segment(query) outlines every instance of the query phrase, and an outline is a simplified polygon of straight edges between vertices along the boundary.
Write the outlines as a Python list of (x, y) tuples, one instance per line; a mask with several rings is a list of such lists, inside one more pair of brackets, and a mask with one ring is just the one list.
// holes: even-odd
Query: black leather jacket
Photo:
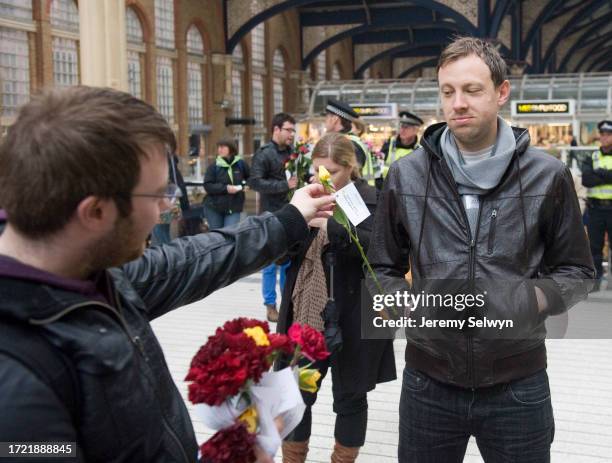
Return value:
[(80, 402), (77, 427), (72, 423), (70, 415), (51, 389), (22, 364), (0, 354), (0, 441), (36, 441), (77, 442), (81, 461), (110, 463), (123, 462), (196, 462), (198, 447), (187, 409), (173, 381), (159, 344), (149, 322), (170, 311), (205, 297), (213, 291), (261, 268), (305, 240), (309, 231), (302, 217), (292, 205), (274, 215), (269, 213), (247, 219), (234, 228), (175, 240), (170, 244), (148, 249), (140, 259), (106, 272), (106, 282), (109, 286), (108, 302), (53, 285), (5, 275), (0, 276), (0, 320), (18, 320), (33, 330), (37, 330), (70, 359), (77, 373)]
[[(495, 289), (489, 288), (487, 308), (492, 313), (517, 319), (520, 324), (511, 336), (494, 338), (490, 331), (475, 329), (465, 331), (446, 329), (435, 333), (426, 329), (407, 331), (406, 361), (408, 366), (418, 369), (443, 382), (463, 387), (485, 387), (523, 377), (546, 367), (544, 317), (563, 312), (586, 297), (594, 271), (571, 174), (563, 164), (551, 156), (530, 146), (527, 130), (514, 128), (517, 146), (514, 158), (497, 187), (481, 198), (477, 230), (472, 236), (464, 206), (449, 168), (440, 150), (440, 137), (445, 127), (443, 123), (430, 126), (425, 133), (421, 147), (412, 154), (397, 161), (391, 166), (377, 213), (369, 250), (369, 258), (386, 294), (410, 290), (404, 276), (410, 268), (416, 288), (424, 281), (461, 280), (479, 288), (495, 285)], [(534, 284), (544, 292), (549, 304), (548, 314), (538, 312)]]
[(250, 187), (261, 194), (261, 211), (268, 211), (272, 212), (278, 210), (284, 205), (288, 203), (288, 197), (289, 187), (285, 172), (285, 163), (289, 157), (290, 153), (289, 149), (281, 150), (275, 142), (271, 141), (262, 147), (254, 154), (252, 161), (250, 177), (248, 182)]

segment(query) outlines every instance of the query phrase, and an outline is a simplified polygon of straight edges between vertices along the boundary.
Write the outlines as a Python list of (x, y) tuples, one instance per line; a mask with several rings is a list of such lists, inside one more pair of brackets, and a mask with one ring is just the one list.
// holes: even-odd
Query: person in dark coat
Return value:
[[(333, 385), (334, 409), (336, 413), (335, 434), (336, 442), (331, 462), (353, 462), (365, 440), (367, 421), (367, 392), (375, 388), (377, 383), (394, 380), (396, 376), (392, 339), (361, 340), (361, 305), (359, 288), (364, 277), (362, 260), (359, 251), (343, 226), (332, 218), (310, 220), (311, 231), (309, 238), (294, 258), (288, 270), (279, 316), (278, 333), (286, 333), (293, 322), (306, 323), (323, 332), (324, 324), (321, 314), (327, 302), (330, 282), (329, 255), (335, 256), (333, 286), (335, 302), (340, 315), (339, 320), (343, 343), (342, 348), (324, 361), (316, 362), (313, 367), (321, 372), (321, 382), (330, 367)], [(315, 173), (322, 164), (330, 171), (332, 184), (339, 189), (353, 182), (371, 213), (375, 210), (377, 199), (376, 189), (359, 177), (359, 169), (351, 141), (342, 134), (331, 132), (322, 138), (314, 148), (312, 156)], [(283, 443), (283, 462), (305, 462), (311, 430), (311, 408), (318, 394), (302, 392), (307, 408), (301, 422)], [(372, 215), (355, 227), (360, 243), (367, 252), (372, 224)], [(278, 368), (285, 366), (285, 362), (279, 362)]]
[(217, 143), (218, 155), (214, 164), (210, 165), (205, 173), (204, 186), (207, 195), (204, 201), (206, 216), (210, 230), (217, 229), (233, 225), (239, 222), (245, 199), (244, 189), (249, 175), (249, 167), (240, 155), (238, 157), (236, 144), (230, 140), (222, 140)]

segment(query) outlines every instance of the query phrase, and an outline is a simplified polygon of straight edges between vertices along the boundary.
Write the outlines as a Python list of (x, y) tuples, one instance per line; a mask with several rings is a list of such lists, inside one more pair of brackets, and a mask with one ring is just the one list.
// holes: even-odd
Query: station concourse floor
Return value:
[[(612, 461), (612, 336), (608, 335), (606, 339), (561, 339), (547, 340), (548, 366), (556, 428), (551, 457), (552, 463), (600, 463)], [(261, 274), (255, 274), (214, 293), (204, 300), (176, 310), (153, 322), (153, 326), (163, 348), (174, 380), (186, 401), (187, 386), (184, 380), (190, 360), (214, 329), (225, 321), (240, 316), (264, 319), (265, 311), (261, 301)], [(401, 388), (400, 380), (380, 385), (368, 395), (369, 417), (366, 443), (356, 461), (366, 463), (389, 463), (397, 461), (398, 422), (398, 406)], [(323, 383), (317, 402), (313, 408), (313, 427), (308, 462), (329, 462), (333, 441), (334, 415), (332, 409), (331, 380)], [(594, 293), (585, 304), (590, 314), (606, 314), (605, 331), (611, 334), (612, 294), (611, 290)], [(470, 439), (464, 463), (483, 462), (474, 440)], [(398, 375), (401, 379), (405, 341), (400, 339), (394, 342)], [(213, 433), (192, 415), (199, 445)], [(281, 462), (280, 450), (275, 461)], [(187, 402), (188, 408), (192, 411), (191, 404)]]

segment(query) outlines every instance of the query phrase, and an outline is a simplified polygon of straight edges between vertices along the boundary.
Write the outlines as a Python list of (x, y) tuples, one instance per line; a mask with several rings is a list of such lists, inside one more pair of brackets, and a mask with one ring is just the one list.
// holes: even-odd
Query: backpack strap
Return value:
[(73, 424), (76, 429), (78, 422), (78, 404), (79, 399), (78, 377), (72, 364), (60, 350), (54, 346), (35, 328), (23, 323), (4, 319), (0, 324), (0, 352), (11, 357), (26, 367), (51, 389), (66, 407), (72, 419)]

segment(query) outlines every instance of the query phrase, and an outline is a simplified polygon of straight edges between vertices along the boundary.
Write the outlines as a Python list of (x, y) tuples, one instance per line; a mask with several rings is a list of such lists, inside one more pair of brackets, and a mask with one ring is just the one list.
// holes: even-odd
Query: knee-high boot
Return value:
[(294, 442), (290, 441), (283, 441), (282, 446), (282, 459), (283, 463), (305, 463), (309, 447), (308, 446), (309, 441)]
[(331, 463), (354, 463), (360, 451), (360, 447), (346, 447), (340, 444), (336, 441), (333, 452), (331, 456)]

